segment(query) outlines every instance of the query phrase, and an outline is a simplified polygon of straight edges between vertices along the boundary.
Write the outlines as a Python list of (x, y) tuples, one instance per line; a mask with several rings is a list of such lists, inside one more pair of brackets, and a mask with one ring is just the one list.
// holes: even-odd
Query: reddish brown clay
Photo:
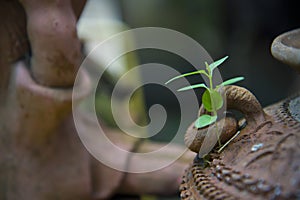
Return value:
[(281, 102), (272, 106), (268, 107), (264, 110), (268, 119), (260, 123), (254, 128), (241, 130), (241, 132), (220, 154), (213, 152), (210, 155), (211, 158), (209, 167), (205, 168), (196, 160), (187, 170), (183, 178), (182, 186), (180, 186), (182, 199), (277, 199), (295, 199), (299, 198), (300, 175), (299, 171), (300, 165), (300, 153), (299, 149), (300, 143), (300, 123), (290, 115), (289, 109), (289, 105), (300, 97), (295, 97)]
[[(225, 98), (226, 96), (227, 109), (230, 110), (232, 109), (237, 110), (244, 114), (245, 118), (247, 122), (247, 129), (252, 129), (256, 127), (261, 123), (265, 121), (267, 117), (262, 108), (260, 104), (254, 95), (249, 91), (244, 88), (236, 86), (227, 86), (224, 88)], [(194, 152), (198, 153), (201, 146), (207, 133), (207, 127), (200, 129), (196, 129), (193, 122), (188, 129), (185, 135), (185, 143), (188, 148)], [(218, 124), (212, 128), (215, 129), (211, 131), (216, 133), (216, 127), (221, 130), (220, 137), (221, 142), (224, 143), (228, 140), (237, 132), (238, 128), (238, 123), (236, 119), (232, 116), (227, 116), (216, 123)], [(203, 114), (204, 110), (202, 106), (199, 111), (199, 115)]]
[[(260, 200), (271, 199), (300, 199), (300, 105), (300, 98), (299, 94), (268, 107), (263, 110), (254, 95), (245, 89), (235, 86), (225, 87), (227, 104), (228, 108), (237, 110), (243, 113), (247, 124), (244, 128), (241, 128), (239, 135), (233, 139), (225, 149), (220, 153), (213, 149), (205, 159), (197, 157), (185, 173), (180, 188), (182, 199), (189, 200), (245, 199), (256, 199)], [(299, 29), (283, 35), (275, 40), (272, 51), (275, 52), (275, 56), (287, 63), (286, 56), (297, 55), (295, 59), (291, 61), (299, 73), (299, 49), (291, 49), (281, 45), (280, 48), (277, 48), (278, 42), (285, 41), (284, 39), (299, 38)], [(207, 128), (196, 130), (192, 124), (186, 134), (187, 146), (193, 151), (198, 152), (203, 142)], [(225, 127), (220, 136), (227, 135), (231, 136), (235, 134), (237, 125), (230, 120), (225, 120)], [(291, 48), (299, 48), (299, 46), (295, 45)]]

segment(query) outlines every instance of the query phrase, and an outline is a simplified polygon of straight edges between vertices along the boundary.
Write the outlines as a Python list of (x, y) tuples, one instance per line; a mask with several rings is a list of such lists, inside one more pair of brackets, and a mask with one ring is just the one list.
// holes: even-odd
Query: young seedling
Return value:
[[(217, 121), (218, 116), (217, 115), (217, 111), (222, 108), (223, 104), (224, 101), (222, 96), (219, 91), (220, 87), (228, 85), (233, 84), (244, 79), (244, 77), (236, 77), (225, 81), (218, 85), (214, 86), (213, 83), (213, 74), (215, 69), (225, 61), (228, 57), (229, 56), (225, 56), (225, 57), (210, 64), (206, 63), (205, 61), (206, 70), (200, 70), (187, 73), (177, 76), (171, 79), (164, 84), (167, 84), (177, 79), (188, 76), (193, 75), (201, 74), (205, 75), (208, 79), (209, 80), (209, 84), (207, 85), (204, 83), (197, 84), (184, 87), (178, 90), (178, 91), (182, 91), (199, 88), (203, 88), (206, 90), (205, 91), (202, 96), (202, 103), (204, 107), (204, 109), (209, 113), (211, 114), (204, 114), (200, 115), (198, 119), (195, 122), (195, 127), (199, 129), (207, 126)], [(220, 146), (221, 146), (219, 138), (219, 136), (217, 133), (218, 137), (218, 141)]]

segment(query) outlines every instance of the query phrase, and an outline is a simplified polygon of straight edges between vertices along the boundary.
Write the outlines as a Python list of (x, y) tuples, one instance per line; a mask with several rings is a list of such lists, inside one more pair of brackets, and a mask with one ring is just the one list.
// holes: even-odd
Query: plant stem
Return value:
[[(213, 75), (211, 71), (212, 70), (207, 69), (209, 74), (209, 87), (211, 91), (215, 90), (216, 88), (213, 87), (213, 82), (212, 77), (213, 79)], [(216, 129), (216, 136), (217, 134), (218, 143), (219, 147), (223, 146), (221, 144), (220, 138), (218, 132), (219, 134), (219, 131), (217, 123), (215, 123)], [(214, 116), (217, 116), (217, 111), (216, 111), (214, 103), (213, 98), (211, 98), (211, 102), (212, 110)]]

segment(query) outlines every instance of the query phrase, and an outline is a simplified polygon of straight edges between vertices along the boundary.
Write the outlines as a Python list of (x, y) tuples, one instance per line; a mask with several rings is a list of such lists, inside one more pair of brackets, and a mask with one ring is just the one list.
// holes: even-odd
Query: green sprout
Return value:
[(213, 83), (213, 73), (215, 69), (225, 61), (228, 57), (229, 56), (225, 56), (225, 57), (212, 63), (208, 65), (207, 61), (206, 63), (205, 61), (206, 70), (200, 70), (187, 73), (177, 76), (171, 79), (164, 84), (167, 84), (177, 79), (188, 76), (192, 75), (201, 74), (205, 75), (209, 80), (209, 86), (204, 83), (197, 84), (184, 87), (178, 90), (179, 91), (184, 91), (192, 89), (200, 88), (204, 88), (206, 90), (205, 91), (202, 96), (202, 103), (204, 107), (204, 109), (211, 115), (207, 114), (202, 114), (195, 122), (195, 127), (199, 129), (207, 126), (217, 121), (217, 111), (222, 108), (223, 104), (223, 98), (219, 91), (220, 87), (233, 84), (244, 79), (244, 77), (238, 77), (232, 78), (221, 83), (221, 84), (214, 86)]

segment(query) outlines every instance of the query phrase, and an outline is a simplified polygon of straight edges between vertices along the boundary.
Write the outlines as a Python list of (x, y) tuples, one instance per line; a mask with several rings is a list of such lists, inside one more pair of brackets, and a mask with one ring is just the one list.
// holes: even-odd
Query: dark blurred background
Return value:
[[(176, 0), (157, 0), (145, 1), (126, 0), (118, 1), (122, 15), (123, 20), (132, 28), (148, 26), (163, 27), (173, 29), (188, 35), (200, 43), (210, 54), (215, 59), (221, 58), (225, 55), (229, 55), (229, 58), (220, 69), (223, 79), (230, 78), (231, 76), (242, 75), (247, 78), (239, 84), (248, 88), (254, 92), (263, 105), (267, 105), (275, 102), (287, 96), (297, 89), (297, 74), (287, 66), (280, 63), (271, 56), (270, 49), (271, 43), (275, 37), (284, 32), (300, 27), (300, 22), (299, 1), (279, 0), (268, 1), (266, 0), (257, 0), (251, 1), (243, 0), (239, 1), (195, 0), (180, 1)], [(144, 51), (139, 52), (141, 63), (154, 62), (165, 63), (183, 72), (188, 71), (187, 63), (173, 55), (156, 51)], [(150, 105), (152, 97), (150, 88), (149, 93), (146, 91), (147, 101)]]
[[(122, 22), (128, 26), (127, 28), (147, 27), (162, 27), (176, 30), (191, 37), (204, 47), (212, 57), (215, 60), (228, 55), (229, 59), (219, 68), (224, 80), (236, 76), (244, 76), (246, 79), (238, 84), (251, 90), (257, 97), (263, 106), (269, 105), (289, 96), (299, 90), (300, 82), (299, 75), (295, 73), (292, 69), (273, 58), (270, 51), (270, 47), (274, 38), (280, 34), (293, 29), (300, 27), (300, 22), (299, 1), (293, 0), (254, 0), (250, 1), (246, 0), (235, 1), (231, 0), (224, 1), (212, 0), (188, 0), (184, 1), (174, 0), (90, 0), (98, 3), (100, 6), (91, 6), (90, 11), (95, 12), (102, 13), (104, 17), (116, 19)], [(148, 85), (143, 88), (147, 108), (156, 103), (164, 105), (169, 114), (171, 121), (175, 123), (179, 120), (178, 113), (179, 112), (178, 103), (173, 94), (164, 87), (156, 85)], [(138, 64), (141, 64), (154, 62), (163, 64), (173, 67), (182, 73), (191, 71), (195, 69), (187, 62), (178, 56), (168, 52), (152, 49), (144, 49), (133, 52), (138, 56)], [(172, 129), (162, 130), (163, 134), (158, 134), (152, 139), (164, 140), (165, 132), (172, 132)], [(189, 79), (191, 83), (202, 82), (202, 79), (198, 77), (192, 77)], [(196, 93), (200, 96), (203, 90), (196, 90)], [(132, 62), (132, 67), (137, 66), (137, 62)], [(165, 128), (170, 127), (174, 127), (167, 124)]]
[[(250, 1), (244, 0), (237, 1), (229, 0), (225, 1), (209, 0), (188, 0), (184, 1), (174, 0), (100, 0), (89, 0), (97, 4), (90, 6), (89, 12), (101, 13), (105, 17), (97, 17), (97, 20), (103, 18), (116, 19), (127, 25), (127, 28), (148, 27), (163, 27), (178, 31), (191, 37), (204, 47), (212, 57), (215, 60), (228, 55), (229, 59), (219, 68), (224, 80), (236, 76), (244, 76), (245, 80), (237, 84), (252, 90), (264, 107), (289, 96), (299, 90), (300, 78), (292, 69), (273, 58), (270, 51), (271, 43), (276, 36), (287, 31), (300, 27), (299, 1), (285, 0), (254, 0)], [(167, 124), (161, 134), (155, 135), (152, 139), (165, 141), (166, 135), (177, 128), (173, 125), (179, 122), (179, 105), (173, 94), (164, 87), (156, 85), (146, 85), (143, 89), (147, 109), (155, 103), (161, 104), (165, 107), (169, 115), (168, 120), (172, 121), (171, 125)], [(154, 49), (144, 49), (133, 52), (138, 59), (138, 63), (133, 61), (131, 68), (138, 64), (151, 63), (159, 63), (173, 67), (182, 73), (194, 70), (190, 64), (178, 56), (168, 52)], [(198, 77), (191, 77), (189, 82), (193, 83), (204, 81)], [(196, 89), (196, 93), (200, 96), (203, 91)]]
[[(270, 50), (271, 43), (275, 37), (284, 32), (300, 27), (300, 22), (299, 1), (283, 0), (255, 0), (251, 1), (245, 0), (236, 1), (230, 0), (225, 1), (211, 0), (189, 0), (185, 1), (171, 0), (155, 0), (147, 1), (123, 0), (125, 1), (114, 1), (119, 7), (123, 20), (132, 28), (150, 26), (170, 28), (181, 32), (191, 37), (200, 43), (208, 52), (214, 60), (229, 54), (229, 59), (219, 68), (224, 80), (234, 76), (243, 75), (246, 79), (238, 84), (251, 90), (257, 97), (263, 106), (274, 103), (290, 95), (299, 90), (300, 81), (298, 74), (287, 66), (281, 63), (272, 57)], [(140, 63), (156, 62), (172, 66), (181, 72), (187, 72), (194, 69), (187, 62), (175, 55), (166, 52), (155, 50), (143, 50), (138, 52)], [(176, 101), (172, 99), (172, 94), (170, 94), (162, 87), (152, 85), (144, 88), (146, 102), (148, 107), (154, 103), (158, 103), (157, 93), (160, 93), (159, 102), (170, 106), (170, 112), (177, 112)], [(190, 82), (199, 82), (199, 78), (192, 78)], [(161, 137), (157, 135), (158, 139)]]

